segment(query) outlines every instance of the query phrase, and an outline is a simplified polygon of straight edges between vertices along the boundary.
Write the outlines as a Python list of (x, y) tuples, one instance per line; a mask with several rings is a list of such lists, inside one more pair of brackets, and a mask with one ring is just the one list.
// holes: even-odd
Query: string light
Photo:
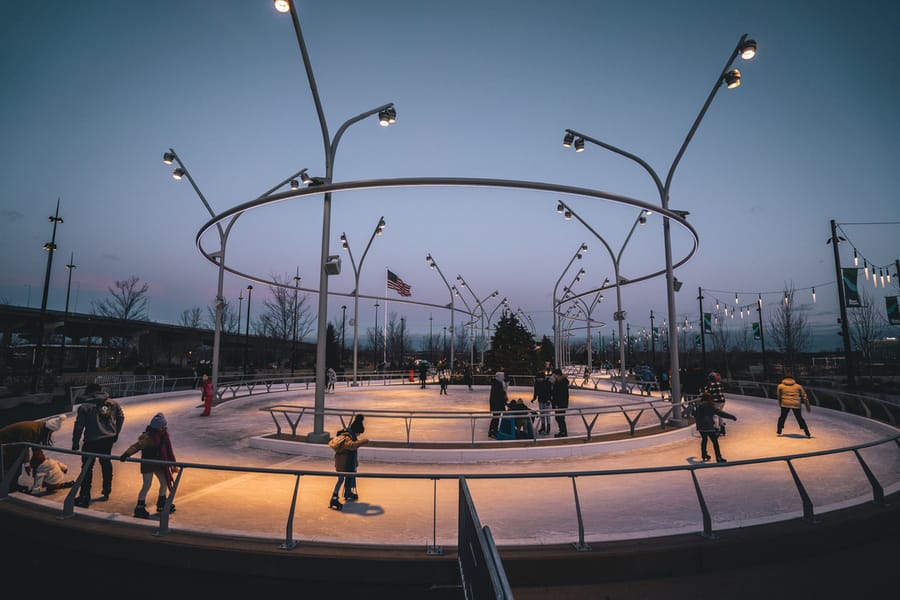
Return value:
[(869, 279), (868, 265), (866, 260), (864, 258), (864, 272), (866, 281), (870, 280)]
[(854, 248), (854, 266), (858, 266), (858, 256), (856, 248)]
[(786, 291), (784, 294), (784, 302), (785, 306), (788, 306), (789, 302), (788, 295)]
[(879, 273), (881, 282), (881, 286), (883, 290), (885, 287), (885, 278), (882, 269), (879, 269)]
[(735, 294), (735, 303), (736, 305), (739, 304), (738, 294), (736, 292)]
[(813, 287), (812, 290), (812, 298), (814, 305), (816, 302), (816, 296), (815, 287)]

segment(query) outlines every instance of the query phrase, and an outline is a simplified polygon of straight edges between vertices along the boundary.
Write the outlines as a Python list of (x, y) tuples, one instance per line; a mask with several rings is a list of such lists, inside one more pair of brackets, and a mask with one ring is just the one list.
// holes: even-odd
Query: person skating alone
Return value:
[(202, 376), (201, 386), (202, 402), (203, 400), (204, 409), (200, 416), (210, 416), (213, 398), (214, 395), (213, 382), (205, 372)]
[[(707, 382), (702, 391), (708, 393), (712, 396), (714, 402), (720, 410), (724, 410), (725, 400), (724, 388), (721, 383), (720, 377), (718, 373), (714, 371), (707, 376)], [(717, 419), (718, 424), (720, 431), (720, 436), (726, 436), (726, 429), (723, 419)]]
[(781, 435), (788, 413), (793, 412), (798, 424), (805, 434), (808, 439), (811, 436), (808, 426), (802, 415), (802, 405), (805, 405), (808, 413), (812, 410), (806, 393), (803, 387), (795, 381), (791, 374), (787, 372), (781, 382), (777, 387), (776, 393), (781, 411), (777, 424), (777, 435)]
[(709, 461), (711, 458), (707, 451), (708, 441), (712, 441), (717, 463), (727, 462), (721, 453), (718, 439), (719, 435), (719, 428), (716, 422), (716, 416), (737, 421), (737, 417), (718, 408), (709, 393), (704, 392), (694, 412), (696, 429), (701, 434), (701, 455), (704, 462)]
[(552, 404), (555, 414), (555, 418), (559, 431), (554, 437), (567, 437), (567, 428), (565, 419), (565, 415), (569, 402), (569, 380), (563, 373), (561, 369), (558, 368), (553, 371), (552, 379)]

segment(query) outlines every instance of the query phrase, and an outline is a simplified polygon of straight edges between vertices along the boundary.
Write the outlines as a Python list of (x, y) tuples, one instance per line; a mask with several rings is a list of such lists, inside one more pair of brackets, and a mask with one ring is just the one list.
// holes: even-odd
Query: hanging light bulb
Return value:
[(866, 280), (868, 281), (869, 277), (869, 275), (867, 262), (864, 258), (864, 272)]
[(858, 256), (857, 251), (854, 247), (854, 266), (858, 266)]
[(735, 294), (735, 303), (736, 305), (739, 304), (738, 294), (736, 292)]
[(814, 305), (816, 302), (816, 294), (814, 286), (812, 289), (812, 298)]
[(874, 268), (873, 267), (872, 274), (872, 280), (873, 286), (876, 290), (878, 286), (878, 277), (876, 276)]
[(717, 311), (720, 310), (720, 304), (717, 298), (716, 301), (716, 309)]
[(789, 302), (787, 292), (785, 292), (784, 295), (784, 302), (785, 306), (787, 306)]
[(728, 314), (728, 309), (727, 305), (724, 309), (724, 314), (727, 318)]
[(885, 278), (882, 269), (879, 269), (879, 274), (881, 282), (881, 286), (883, 290), (885, 287)]

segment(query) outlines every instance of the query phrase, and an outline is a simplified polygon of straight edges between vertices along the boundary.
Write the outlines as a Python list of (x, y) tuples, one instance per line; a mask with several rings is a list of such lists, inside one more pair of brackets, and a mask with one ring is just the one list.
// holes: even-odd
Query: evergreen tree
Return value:
[(504, 368), (508, 374), (530, 375), (543, 368), (542, 360), (535, 348), (535, 342), (531, 333), (517, 318), (515, 314), (505, 311), (501, 316), (496, 326), (492, 339), (491, 350), (485, 353), (485, 368), (489, 373)]

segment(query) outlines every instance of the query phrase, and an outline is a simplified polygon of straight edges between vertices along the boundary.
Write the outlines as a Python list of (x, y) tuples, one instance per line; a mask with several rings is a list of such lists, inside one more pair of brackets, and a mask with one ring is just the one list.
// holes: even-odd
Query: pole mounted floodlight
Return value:
[(441, 270), (430, 253), (426, 253), (426, 260), (431, 270), (436, 270), (445, 284), (450, 295), (450, 302), (447, 306), (450, 311), (450, 331), (451, 335), (450, 342), (450, 372), (454, 373), (455, 355), (455, 344), (454, 339), (455, 335), (455, 288), (450, 285), (447, 281)]
[(290, 2), (287, 0), (274, 0), (274, 6), (277, 11), (282, 13), (286, 13), (290, 11)]
[(567, 132), (564, 136), (562, 147), (569, 148), (572, 146), (574, 138), (574, 134)]
[(738, 69), (734, 69), (724, 74), (724, 80), (728, 89), (733, 89), (739, 87), (741, 82), (741, 74)]
[[(639, 164), (650, 176), (656, 185), (660, 197), (661, 207), (665, 210), (669, 210), (669, 198), (671, 185), (674, 174), (688, 146), (719, 89), (724, 82), (727, 88), (734, 89), (740, 85), (740, 72), (736, 69), (732, 70), (731, 66), (739, 56), (744, 60), (752, 59), (756, 55), (758, 47), (756, 40), (748, 39), (746, 34), (741, 37), (733, 50), (723, 70), (719, 72), (715, 83), (670, 166), (665, 178), (661, 178), (647, 162), (634, 154), (602, 141), (595, 139), (573, 130), (566, 130), (566, 134), (571, 133), (577, 150), (579, 139), (588, 141), (620, 155)], [(668, 314), (667, 325), (670, 340), (677, 339), (677, 331), (674, 283), (675, 284), (670, 225), (670, 219), (663, 217), (663, 224), (665, 259), (667, 310)], [(670, 344), (669, 365), (672, 373), (671, 384), (671, 399), (673, 403), (673, 421), (677, 422), (681, 420), (681, 382), (678, 351), (677, 344)]]
[(583, 137), (579, 137), (579, 138), (574, 140), (574, 145), (576, 153), (579, 153), (584, 151), (585, 140)]

